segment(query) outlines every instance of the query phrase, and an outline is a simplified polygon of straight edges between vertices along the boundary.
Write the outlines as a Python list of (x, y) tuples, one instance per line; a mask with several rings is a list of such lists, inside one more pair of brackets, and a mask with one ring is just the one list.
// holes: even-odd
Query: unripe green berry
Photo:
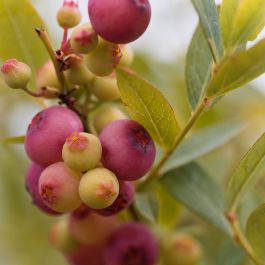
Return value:
[(52, 225), (51, 230), (50, 228), (49, 239), (50, 243), (58, 250), (65, 254), (71, 253), (72, 252), (80, 245), (74, 237), (70, 234), (68, 220), (66, 219), (62, 219)]
[(57, 21), (60, 26), (65, 29), (72, 28), (76, 26), (80, 23), (81, 19), (81, 13), (78, 7), (78, 5), (76, 1), (70, 0), (65, 0), (62, 7), (58, 10), (57, 15)]
[(125, 45), (120, 45), (120, 47), (122, 55), (119, 65), (120, 66), (125, 67), (130, 66), (133, 61), (134, 57), (134, 54), (131, 48), (129, 47), (131, 46)]
[(112, 75), (111, 76), (103, 77), (96, 76), (93, 81), (91, 88), (92, 93), (100, 100), (103, 101), (111, 101), (118, 100), (120, 97), (120, 92), (117, 83), (116, 77)]
[(78, 133), (76, 132), (71, 135), (66, 141), (63, 147), (62, 154), (63, 159), (67, 166), (74, 170), (78, 171), (83, 172), (96, 167), (99, 162), (101, 158), (102, 153), (102, 149), (101, 144), (98, 138), (92, 134), (84, 133)]
[(166, 265), (198, 265), (200, 261), (202, 254), (202, 252), (200, 244), (194, 239), (191, 236), (187, 235), (181, 235), (175, 234), (166, 238), (166, 242), (164, 246), (164, 253), (165, 261)]
[(80, 61), (76, 61), (70, 65), (72, 66), (67, 70), (65, 72), (66, 78), (70, 83), (78, 85), (85, 85), (90, 83), (91, 81), (92, 83), (93, 75), (88, 69), (85, 65), (82, 60), (78, 60)]
[(30, 68), (27, 64), (20, 62), (15, 59), (10, 59), (5, 62), (1, 68), (1, 72), (3, 73), (4, 79), (7, 85), (12, 88), (16, 89), (21, 88), (25, 88), (29, 81), (31, 77), (32, 73)]
[(94, 127), (97, 133), (99, 134), (103, 129), (103, 128), (114, 121), (122, 119), (126, 119), (127, 117), (119, 108), (112, 106), (108, 106), (98, 110), (94, 117), (93, 122)]
[(85, 62), (88, 67), (92, 73), (93, 72), (95, 75), (102, 76), (106, 76), (111, 74), (114, 69), (119, 63), (122, 55), (120, 51), (119, 45), (111, 43), (101, 39), (99, 39), (99, 43), (97, 47), (90, 53), (85, 57)]
[(59, 88), (61, 87), (58, 79), (56, 73), (54, 66), (51, 60), (50, 60), (42, 66), (37, 72), (36, 79), (37, 86), (38, 88), (47, 87)]
[(98, 37), (91, 25), (92, 24), (87, 23), (78, 27), (73, 31), (71, 36), (70, 41), (71, 46), (76, 53), (86, 54), (90, 52), (95, 49), (98, 44)]
[(79, 187), (79, 194), (81, 199), (84, 204), (93, 209), (103, 209), (111, 205), (116, 199), (119, 193), (119, 183), (115, 175), (109, 170), (105, 168), (96, 168), (89, 171), (82, 176)]

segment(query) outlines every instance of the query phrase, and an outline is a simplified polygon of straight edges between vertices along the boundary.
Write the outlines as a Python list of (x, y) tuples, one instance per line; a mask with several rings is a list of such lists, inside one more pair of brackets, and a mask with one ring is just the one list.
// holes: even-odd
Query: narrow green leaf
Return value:
[(160, 181), (169, 193), (185, 205), (192, 211), (197, 215), (201, 217), (209, 222), (216, 227), (220, 229), (224, 232), (230, 235), (231, 231), (230, 226), (224, 215), (224, 198), (223, 193), (220, 187), (214, 181), (201, 167), (194, 163), (190, 163), (190, 164), (174, 170), (168, 172), (162, 177)]
[(207, 94), (209, 97), (215, 95), (221, 95), (226, 93), (231, 90), (238, 88), (253, 80), (265, 72), (265, 38), (248, 50), (243, 51), (227, 59), (219, 68), (217, 73), (211, 81), (207, 89)]
[(4, 143), (17, 144), (24, 144), (25, 138), (25, 136), (15, 136), (13, 137), (8, 137), (0, 138), (0, 143)]
[(117, 73), (117, 80), (121, 95), (121, 99), (127, 107), (132, 118), (142, 124), (148, 131), (156, 142), (166, 149), (171, 149), (174, 145), (177, 135), (180, 130), (178, 125), (172, 108), (161, 92), (150, 84), (133, 73), (118, 68)]
[(158, 220), (158, 224), (165, 229), (169, 230), (174, 229), (181, 219), (183, 207), (180, 203), (176, 201), (172, 195), (168, 193), (166, 189), (159, 183), (155, 183), (155, 191), (157, 194), (159, 202)]
[(265, 259), (265, 228), (264, 230), (265, 224), (265, 204), (263, 204), (251, 213), (247, 223), (247, 227), (246, 231), (247, 237), (253, 248), (256, 252), (260, 259), (264, 261)]
[(1, 26), (0, 37), (1, 40), (0, 45), (0, 60), (4, 61), (5, 60), (11, 58), (15, 58), (24, 62), (28, 64), (34, 69), (38, 68), (44, 63), (47, 58), (47, 55), (43, 46), (36, 34), (34, 28), (44, 25), (44, 23), (36, 11), (33, 7), (30, 1), (26, 0), (0, 0), (0, 28)]
[(241, 1), (237, 0), (224, 0), (222, 5), (221, 12), (221, 19), (222, 31), (224, 35), (225, 42), (228, 47), (236, 48), (247, 41), (255, 39), (259, 33), (265, 25), (265, 0), (245, 0)]
[(211, 72), (211, 67), (213, 60), (211, 52), (209, 48), (208, 43), (202, 30), (200, 26), (198, 26), (194, 34), (190, 45), (188, 51), (186, 61), (186, 79), (188, 99), (192, 109), (196, 109), (197, 106), (210, 78)]
[(265, 163), (265, 132), (251, 148), (243, 158), (240, 163), (238, 167), (235, 171), (230, 180), (227, 189), (227, 196), (229, 209), (233, 211), (235, 210), (240, 200), (248, 188), (253, 182), (259, 174), (261, 169), (264, 169)]
[(185, 140), (183, 142), (176, 150), (170, 158), (166, 163), (163, 170), (167, 171), (173, 168), (175, 168), (188, 163), (203, 155), (204, 155), (217, 148), (221, 146), (227, 142), (240, 133), (245, 124), (239, 121), (232, 122), (220, 123), (202, 129), (195, 133)]
[(218, 61), (222, 58), (223, 54), (223, 44), (220, 31), (219, 22), (219, 18), (216, 6), (214, 0), (192, 0), (194, 6), (198, 13), (200, 20), (201, 24), (207, 39), (214, 57), (215, 57), (216, 61)]
[(155, 193), (152, 193), (148, 191), (146, 192), (136, 193), (134, 200), (134, 206), (137, 212), (144, 218), (148, 221), (152, 223), (156, 223), (157, 222), (159, 207), (159, 203), (158, 198)]
[(227, 47), (231, 34), (231, 28), (233, 24), (235, 16), (240, 0), (223, 0), (222, 2), (220, 14), (220, 18), (221, 30), (224, 43), (224, 46)]

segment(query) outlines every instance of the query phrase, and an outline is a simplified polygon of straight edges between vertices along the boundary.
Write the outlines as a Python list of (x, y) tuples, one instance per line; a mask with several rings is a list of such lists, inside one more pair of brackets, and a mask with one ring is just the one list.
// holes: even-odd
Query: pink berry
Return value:
[(81, 202), (78, 191), (81, 173), (73, 171), (69, 168), (62, 162), (58, 162), (47, 167), (41, 174), (39, 181), (39, 192), (41, 196), (44, 203), (55, 211), (63, 213), (72, 211), (78, 208), (81, 204)]
[(66, 108), (57, 106), (48, 108), (38, 113), (33, 119), (31, 123), (28, 128), (26, 136), (25, 144), (25, 148), (28, 155), (33, 161), (41, 165), (47, 166), (54, 163), (62, 160), (62, 149), (65, 142), (66, 138), (74, 132), (79, 132), (83, 131), (83, 127), (82, 123), (77, 114)]
[(33, 203), (41, 210), (46, 213), (51, 215), (55, 215), (59, 214), (58, 212), (54, 211), (45, 204), (44, 203), (39, 193), (38, 182), (39, 184), (39, 179), (41, 174), (44, 169), (45, 168), (37, 164), (33, 163), (34, 164), (31, 164), (28, 170), (26, 178), (26, 186), (27, 190), (31, 196), (32, 198)]
[(142, 224), (133, 222), (131, 223), (123, 224), (112, 234), (106, 246), (104, 256), (105, 265), (152, 265), (156, 264), (158, 256), (158, 246), (157, 241), (155, 237), (148, 227)]
[(88, 10), (91, 23), (96, 32), (103, 38), (111, 42), (120, 44), (127, 43), (131, 42), (137, 39), (144, 33), (146, 29), (149, 24), (151, 17), (151, 8), (150, 4), (148, 0), (89, 0)]
[(95, 212), (101, 215), (105, 216), (109, 216), (114, 215), (125, 209), (129, 207), (133, 200), (134, 196), (134, 186), (132, 182), (124, 181), (120, 181), (120, 187), (119, 194), (117, 198), (112, 205), (104, 209), (99, 210), (95, 210)]
[(69, 218), (69, 230), (72, 235), (80, 242), (84, 244), (97, 245), (101, 245), (105, 243), (112, 232), (113, 232), (117, 225), (117, 221), (115, 217), (104, 217), (99, 215), (95, 213), (87, 207), (87, 209), (83, 204), (80, 208), (72, 213)]
[(78, 248), (69, 255), (67, 255), (67, 259), (70, 265), (104, 265), (102, 255), (103, 248), (102, 246), (86, 245), (80, 245)]
[(103, 165), (114, 173), (119, 180), (127, 180), (131, 181), (139, 179), (147, 173), (151, 167), (154, 161), (156, 152), (154, 143), (148, 133), (138, 122), (127, 119), (112, 122), (112, 123), (104, 128), (99, 137), (103, 148), (102, 159)]

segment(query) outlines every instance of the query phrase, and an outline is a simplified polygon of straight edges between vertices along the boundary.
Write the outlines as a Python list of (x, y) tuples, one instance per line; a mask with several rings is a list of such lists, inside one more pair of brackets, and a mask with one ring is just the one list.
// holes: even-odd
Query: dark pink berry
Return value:
[(105, 216), (109, 216), (114, 215), (125, 209), (129, 207), (133, 200), (134, 196), (134, 192), (135, 192), (133, 183), (128, 181), (120, 181), (120, 187), (119, 194), (117, 198), (112, 205), (104, 209), (99, 210), (95, 210), (95, 212), (101, 215)]
[(122, 44), (131, 42), (139, 38), (145, 31), (149, 24), (151, 17), (151, 8), (150, 4), (148, 0), (89, 0), (88, 10), (91, 23), (95, 31), (103, 38), (110, 42)]
[(28, 170), (26, 178), (26, 188), (30, 195), (31, 195), (33, 203), (41, 210), (46, 213), (51, 215), (55, 215), (59, 214), (59, 213), (53, 210), (44, 204), (40, 195), (39, 192), (38, 186), (39, 180), (41, 173), (44, 169), (45, 168), (37, 164), (33, 163), (34, 164), (31, 164)]
[(70, 136), (74, 132), (79, 132), (83, 131), (83, 126), (81, 121), (77, 114), (70, 110), (64, 107), (55, 106), (46, 109), (40, 112), (33, 118), (31, 123), (28, 128), (26, 136), (25, 147), (26, 151), (28, 155), (32, 160), (38, 164), (46, 166), (62, 160), (62, 148), (65, 142), (66, 138)]
[(105, 265), (152, 265), (156, 264), (158, 256), (158, 246), (157, 241), (155, 237), (148, 227), (142, 224), (133, 222), (131, 223), (123, 224), (111, 235), (105, 248), (104, 257)]
[(104, 265), (102, 258), (102, 246), (86, 245), (82, 245), (72, 253), (69, 255), (67, 257), (68, 262), (72, 265)]
[(124, 119), (113, 122), (104, 128), (99, 137), (103, 148), (102, 161), (105, 167), (112, 171), (120, 180), (128, 180), (130, 181), (139, 179), (147, 173), (151, 167), (154, 161), (156, 152), (154, 143), (147, 131), (137, 122), (132, 120)]

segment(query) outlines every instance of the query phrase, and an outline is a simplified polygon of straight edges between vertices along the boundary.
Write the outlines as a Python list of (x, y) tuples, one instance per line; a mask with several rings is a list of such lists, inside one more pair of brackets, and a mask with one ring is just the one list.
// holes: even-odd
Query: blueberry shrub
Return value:
[[(265, 25), (265, 0), (223, 0), (219, 6), (212, 0), (190, 0), (198, 16), (198, 23), (186, 52), (184, 68), (180, 57), (177, 63), (161, 63), (150, 57), (134, 52), (129, 43), (140, 40), (147, 30), (152, 17), (152, 0), (88, 0), (84, 25), (79, 4), (77, 0), (62, 0), (56, 17), (51, 17), (61, 28), (60, 44), (52, 39), (43, 21), (29, 0), (0, 0), (0, 56), (1, 68), (0, 85), (1, 143), (0, 164), (2, 182), (0, 198), (4, 202), (0, 222), (1, 236), (5, 239), (0, 241), (0, 264), (140, 265), (265, 265), (265, 242), (264, 163), (265, 159), (264, 108), (265, 96), (250, 83), (265, 72), (265, 41), (260, 34)], [(23, 135), (11, 136), (6, 128), (13, 108), (18, 108), (21, 101), (26, 102), (15, 117), (18, 125), (24, 122), (23, 115), (32, 103), (39, 107), (29, 122)], [(14, 257), (5, 261), (5, 250), (10, 249), (16, 237), (23, 237), (23, 243), (12, 250)]]

